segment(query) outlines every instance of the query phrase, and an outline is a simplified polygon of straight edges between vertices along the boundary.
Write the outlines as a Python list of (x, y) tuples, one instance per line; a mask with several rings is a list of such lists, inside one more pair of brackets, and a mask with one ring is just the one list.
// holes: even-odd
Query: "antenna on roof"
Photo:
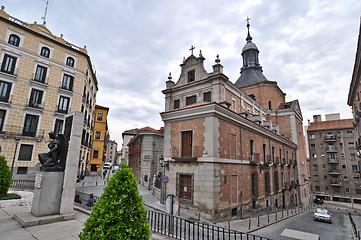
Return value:
[(48, 7), (48, 6), (52, 7), (51, 6), (49, 3), (49, 0), (44, 0), (44, 1), (46, 4), (44, 16), (40, 19), (43, 19), (43, 23), (45, 26), (46, 22), (46, 18)]

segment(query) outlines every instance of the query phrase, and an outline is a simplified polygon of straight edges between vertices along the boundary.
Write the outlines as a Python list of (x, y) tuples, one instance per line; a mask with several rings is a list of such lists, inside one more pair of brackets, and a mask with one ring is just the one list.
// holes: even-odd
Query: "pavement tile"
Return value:
[(26, 229), (22, 228), (14, 230), (4, 232), (0, 231), (1, 232), (0, 236), (0, 240), (33, 240), (35, 239)]

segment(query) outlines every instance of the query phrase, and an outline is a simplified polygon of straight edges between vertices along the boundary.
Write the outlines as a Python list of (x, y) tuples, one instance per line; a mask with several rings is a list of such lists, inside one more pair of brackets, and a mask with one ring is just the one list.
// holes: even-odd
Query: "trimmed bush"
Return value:
[(0, 196), (3, 196), (7, 194), (7, 192), (11, 185), (11, 178), (12, 178), (9, 166), (8, 166), (4, 156), (0, 156)]
[(99, 200), (95, 205), (91, 214), (86, 221), (83, 229), (79, 236), (80, 240), (113, 239), (144, 239), (148, 240), (151, 236), (149, 224), (147, 217), (147, 213), (143, 205), (143, 201), (138, 190), (136, 180), (131, 170), (125, 165), (120, 165), (118, 172), (108, 181), (108, 186), (104, 188), (104, 192)]

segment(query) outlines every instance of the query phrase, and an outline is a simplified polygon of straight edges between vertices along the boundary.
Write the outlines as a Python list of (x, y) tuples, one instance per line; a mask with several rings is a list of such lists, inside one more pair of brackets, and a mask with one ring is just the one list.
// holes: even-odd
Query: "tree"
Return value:
[(147, 213), (143, 205), (143, 201), (139, 193), (134, 175), (131, 170), (126, 165), (122, 164), (116, 174), (108, 181), (108, 186), (104, 188), (104, 192), (99, 200), (95, 205), (91, 214), (86, 221), (83, 229), (79, 236), (80, 240), (91, 239), (149, 239), (151, 235), (150, 232), (149, 222), (147, 218)]
[(9, 166), (8, 166), (4, 156), (0, 156), (0, 196), (6, 195), (9, 188), (10, 188), (11, 184), (11, 179), (12, 177)]

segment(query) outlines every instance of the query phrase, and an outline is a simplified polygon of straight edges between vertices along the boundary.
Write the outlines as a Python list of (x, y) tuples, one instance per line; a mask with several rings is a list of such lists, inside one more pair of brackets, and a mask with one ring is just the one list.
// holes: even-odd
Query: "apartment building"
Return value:
[(326, 115), (326, 120), (321, 122), (321, 115), (314, 115), (314, 121), (309, 124), (307, 132), (310, 156), (309, 162), (312, 190), (317, 197), (331, 201), (338, 201), (352, 203), (361, 204), (361, 190), (358, 161), (357, 160), (357, 153), (355, 141), (356, 137), (355, 131), (353, 125), (353, 119), (340, 119), (339, 114)]
[(309, 195), (308, 170), (305, 154), (301, 110), (297, 100), (286, 101), (285, 95), (276, 82), (268, 80), (263, 74), (259, 59), (259, 50), (253, 42), (249, 32), (249, 24), (247, 24), (248, 30), (247, 42), (242, 51), (243, 63), (239, 79), (233, 84), (223, 72), (223, 68), (218, 55), (211, 73), (204, 68), (204, 59), (201, 50), (197, 58), (193, 53), (194, 47), (191, 48), (191, 55), (183, 61), (178, 81), (174, 82), (170, 73), (166, 84), (166, 88), (163, 92), (165, 96), (165, 111), (160, 114), (164, 124), (164, 160), (168, 166), (167, 175), (170, 179), (166, 185), (166, 194), (175, 193), (181, 201), (181, 212), (196, 216), (200, 213), (201, 217), (213, 221), (217, 221), (249, 216), (307, 203)]
[[(108, 135), (107, 116), (109, 111), (108, 107), (101, 106), (99, 105), (95, 105), (95, 114), (94, 129), (94, 133), (92, 139), (92, 152), (89, 163), (88, 162), (87, 168), (88, 174), (93, 175), (100, 175), (104, 161), (105, 163), (106, 156), (106, 146), (108, 139)], [(85, 132), (83, 130), (83, 141), (87, 141)]]
[(350, 85), (348, 97), (347, 104), (351, 107), (353, 115), (353, 124), (355, 128), (355, 133), (357, 141), (356, 144), (357, 153), (359, 169), (361, 169), (361, 124), (360, 120), (361, 114), (361, 97), (360, 99), (361, 91), (361, 84), (360, 86), (361, 80), (361, 19), (360, 22), (360, 27), (357, 45), (356, 55), (355, 60), (352, 77)]
[(90, 151), (90, 138), (92, 134), (91, 123), (93, 119), (94, 108), (98, 86), (97, 81), (90, 58), (85, 47), (79, 47), (54, 34), (43, 24), (34, 23), (32, 24), (21, 21), (5, 12), (5, 8), (1, 6), (0, 15), (0, 43), (1, 47), (0, 94), (0, 154), (4, 155), (10, 166), (14, 165), (14, 179), (33, 179), (35, 175), (34, 168), (38, 161), (37, 154), (48, 151), (49, 138), (47, 133), (52, 131), (59, 133), (64, 131), (64, 119), (67, 114), (74, 111), (83, 112), (86, 120), (84, 124), (84, 131), (87, 141), (82, 142), (81, 149), (81, 156), (88, 156)]
[(113, 163), (111, 164), (113, 165), (118, 165), (117, 152), (117, 147), (118, 145), (116, 141), (114, 140), (108, 140), (106, 150), (106, 157), (105, 162)]

